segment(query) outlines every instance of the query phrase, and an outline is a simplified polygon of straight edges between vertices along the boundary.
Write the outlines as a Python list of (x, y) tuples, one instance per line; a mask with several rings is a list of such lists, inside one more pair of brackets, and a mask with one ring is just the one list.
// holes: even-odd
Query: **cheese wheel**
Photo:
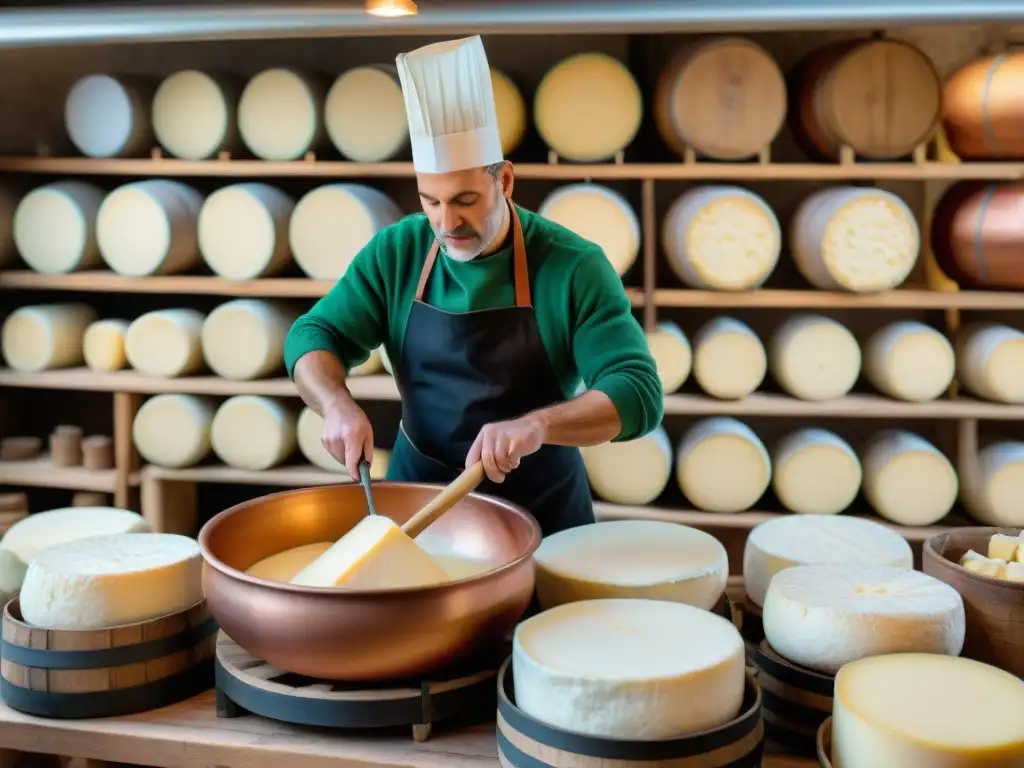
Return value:
[(862, 452), (862, 463), (864, 475), (864, 494), (871, 507), (882, 517), (897, 524), (911, 526), (927, 526), (937, 523), (950, 512), (957, 499), (959, 487), (957, 473), (945, 455), (926, 440), (909, 432), (898, 430), (885, 430), (876, 434), (865, 446)]
[(763, 381), (767, 368), (766, 354), (760, 339), (746, 324), (729, 317), (718, 317), (704, 325), (694, 338), (693, 373), (698, 384), (706, 393), (720, 399), (735, 400), (745, 398), (756, 390)]
[(215, 411), (215, 402), (210, 398), (184, 394), (162, 394), (148, 399), (139, 409), (134, 420), (132, 432), (134, 444), (144, 460), (158, 466), (172, 469), (183, 468), (195, 465), (207, 457), (211, 450), (211, 426)]
[(627, 148), (639, 130), (643, 115), (643, 99), (638, 83), (625, 65), (606, 54), (592, 52), (577, 54), (564, 59), (546, 73), (537, 89), (534, 100), (534, 122), (542, 139), (552, 151), (562, 158), (573, 162), (597, 162), (609, 159)]
[(802, 400), (821, 401), (842, 397), (851, 390), (859, 377), (861, 366), (861, 352), (856, 340), (849, 330), (834, 320), (818, 315), (794, 315), (781, 324), (772, 336), (768, 351), (769, 368), (774, 379), (785, 392)]
[[(349, 477), (344, 464), (331, 456), (321, 442), (324, 422), (323, 417), (308, 407), (304, 407), (299, 416), (297, 426), (297, 439), (299, 450), (309, 462), (322, 469), (339, 473), (344, 476)], [(391, 452), (375, 447), (370, 469), (371, 479), (382, 480), (386, 474)]]
[(577, 601), (545, 611), (518, 624), (513, 639), (512, 666), (517, 708), (550, 726), (585, 735), (611, 739), (650, 740), (672, 739), (717, 728), (737, 717), (743, 704), (745, 659), (743, 640), (731, 622), (709, 611), (680, 603), (634, 599)]
[(156, 90), (152, 105), (152, 120), (155, 138), (170, 155), (187, 160), (201, 160), (215, 157), (222, 151), (234, 151), (240, 147), (235, 113), (241, 89), (231, 80), (191, 69), (177, 72), (165, 78)]
[(719, 540), (703, 531), (673, 523), (647, 520), (620, 520), (595, 523), (561, 531), (545, 538), (535, 553), (538, 602), (543, 610), (574, 601), (613, 598), (639, 598), (684, 603), (708, 610), (716, 605), (725, 589), (729, 568), (726, 550)]
[(218, 190), (207, 198), (200, 212), (198, 222), (198, 238), (199, 248), (205, 262), (218, 276), (233, 280), (247, 280), (276, 275), (285, 269), (292, 261), (288, 241), (288, 223), (294, 209), (293, 200), (280, 190), (260, 182), (232, 184)]
[(362, 363), (348, 370), (346, 376), (360, 376), (377, 374), (384, 369), (381, 353), (379, 348), (371, 351), (367, 359)]
[(761, 197), (740, 187), (716, 185), (696, 187), (679, 196), (666, 213), (661, 230), (662, 245), (669, 265), (678, 278), (689, 287), (705, 290), (744, 291), (760, 287), (773, 272), (778, 262), (782, 242), (780, 225), (773, 211)]
[(388, 375), (393, 375), (393, 371), (391, 362), (386, 349), (383, 345), (378, 349), (383, 367)]
[(895, 399), (914, 402), (934, 400), (948, 390), (955, 373), (955, 357), (953, 347), (943, 334), (931, 327), (914, 320), (901, 320), (886, 325), (871, 336), (864, 346), (863, 357), (864, 374), (870, 383), (881, 392)]
[(688, 340), (676, 324), (670, 321), (662, 321), (654, 330), (644, 333), (651, 354), (655, 361), (664, 395), (674, 393), (683, 385), (690, 375), (692, 359), (691, 348)]
[(956, 341), (956, 355), (958, 380), (970, 393), (987, 400), (1010, 404), (1024, 404), (1024, 333), (1008, 326), (991, 323), (972, 323), (963, 328)]
[(8, 266), (16, 260), (17, 252), (14, 240), (14, 218), (20, 197), (13, 187), (0, 183), (0, 267)]
[(64, 368), (81, 365), (83, 361), (84, 336), (88, 326), (97, 319), (96, 311), (81, 302), (20, 307), (8, 316), (0, 329), (0, 344), (7, 366), (15, 370), (26, 372)]
[(133, 511), (109, 507), (69, 507), (34, 513), (12, 525), (0, 540), (0, 549), (9, 551), (27, 564), (40, 552), (49, 547), (92, 536), (125, 533), (147, 532), (149, 528), (144, 518)]
[(194, 309), (169, 309), (149, 312), (141, 316), (131, 323), (125, 335), (125, 354), (132, 368), (146, 375), (164, 378), (186, 376), (202, 370), (204, 366), (203, 349), (201, 339), (205, 315)]
[(640, 506), (647, 504), (656, 499), (667, 488), (672, 472), (672, 448), (666, 432), (659, 426), (643, 437), (627, 441), (608, 442), (581, 448), (587, 478), (595, 494), (606, 501), (617, 504)]
[(502, 72), (492, 67), (490, 69), (492, 90), (503, 155), (507, 156), (517, 148), (524, 138), (527, 128), (527, 114), (525, 101), (516, 83)]
[(961, 481), (963, 490), (961, 498), (969, 514), (976, 520), (986, 525), (1004, 527), (1024, 527), (1024, 442), (1000, 442), (988, 446), (980, 451), (970, 471), (965, 471)]
[(85, 364), (91, 369), (97, 371), (114, 371), (124, 369), (128, 365), (125, 347), (125, 336), (130, 324), (126, 321), (117, 319), (105, 319), (93, 322), (86, 328), (83, 340), (83, 356)]
[(641, 234), (639, 221), (628, 201), (619, 193), (607, 187), (590, 183), (583, 183), (563, 186), (547, 197), (538, 210), (538, 214), (563, 226), (599, 246), (619, 276), (624, 275), (635, 263), (640, 250)]
[(843, 667), (836, 675), (832, 719), (832, 764), (844, 768), (880, 768), (884, 765), (902, 768), (998, 768), (1024, 765), (1024, 682), (1012, 674), (977, 661), (937, 654), (893, 654), (857, 660)]
[(28, 566), (13, 553), (4, 549), (0, 549), (0, 598), (6, 602), (11, 600), (20, 590)]
[(96, 240), (96, 217), (104, 198), (104, 191), (91, 183), (69, 180), (62, 180), (34, 189), (23, 197), (16, 209), (13, 226), (13, 236), (18, 252), (29, 268), (42, 274), (63, 274), (100, 267), (103, 261)]
[(78, 150), (88, 157), (101, 158), (127, 157), (146, 152), (151, 148), (153, 140), (150, 118), (153, 89), (151, 83), (144, 79), (116, 77), (102, 74), (95, 74), (78, 79), (69, 91), (64, 105), (64, 122), (69, 137)]
[(913, 569), (913, 554), (909, 544), (901, 535), (878, 523), (860, 518), (841, 515), (812, 515), (787, 515), (759, 524), (752, 529), (745, 544), (743, 560), (744, 588), (749, 599), (757, 606), (763, 606), (770, 582), (777, 573), (798, 565), (881, 565)]
[(30, 562), (19, 597), (20, 608), (25, 622), (38, 627), (71, 630), (94, 630), (136, 623), (183, 611), (203, 600), (201, 552), (197, 541), (186, 536), (164, 533), (132, 533), (90, 537), (50, 547), (40, 553)]
[(238, 126), (241, 137), (248, 149), (258, 158), (274, 161), (288, 161), (300, 159), (320, 143), (323, 131), (321, 109), (325, 96), (322, 85), (311, 78), (289, 69), (273, 68), (263, 71), (251, 78), (242, 92), (238, 108)]
[(118, 187), (106, 197), (98, 212), (96, 224), (97, 243), (104, 261), (116, 274), (138, 276), (180, 273), (202, 265), (197, 243), (197, 219), (203, 203), (202, 195), (192, 188), (177, 181), (161, 180), (147, 180)]
[(715, 417), (699, 421), (684, 434), (678, 449), (676, 459), (676, 477), (682, 492), (698, 510), (722, 513), (733, 513), (747, 510), (761, 498), (770, 483), (772, 471), (770, 456), (762, 442), (750, 428), (733, 418)]
[(295, 450), (297, 444), (296, 431), (296, 414), (289, 405), (280, 400), (261, 396), (242, 395), (229, 398), (220, 405), (215, 414), (211, 426), (211, 444), (214, 453), (227, 465), (244, 470), (257, 471), (267, 470), (284, 462)]
[(391, 160), (405, 151), (409, 143), (409, 132), (404, 99), (396, 67), (392, 65), (369, 65), (351, 68), (336, 78), (326, 96), (324, 107), (324, 120), (328, 137), (338, 152), (351, 161), (369, 163), (377, 163)]
[(809, 565), (790, 568), (777, 574), (770, 582), (763, 607), (762, 619), (766, 640), (781, 656), (803, 667), (827, 674), (834, 674), (845, 664), (861, 658), (885, 654), (914, 652), (959, 655), (965, 640), (965, 609), (959, 593), (952, 586), (921, 572), (892, 566), (872, 565)]
[(903, 200), (890, 192), (876, 188), (854, 187), (832, 187), (817, 191), (804, 200), (796, 211), (790, 227), (790, 249), (797, 269), (810, 284), (822, 290), (861, 292), (877, 292), (895, 288), (906, 280), (916, 263), (920, 248), (920, 233), (913, 213)]
[(210, 369), (219, 376), (233, 380), (252, 380), (270, 376), (282, 371), (284, 367), (283, 351), (285, 339), (291, 326), (299, 316), (299, 311), (283, 303), (256, 299), (236, 299), (218, 306), (206, 317), (201, 329), (201, 344), (203, 356)]
[(298, 265), (308, 277), (319, 280), (336, 280), (342, 277), (354, 258), (380, 230), (400, 220), (404, 214), (394, 201), (382, 192), (362, 184), (339, 183), (319, 187), (311, 191), (298, 201), (290, 218), (288, 232), (290, 248)]
[(792, 512), (800, 514), (837, 514), (850, 507), (860, 490), (862, 475), (861, 463), (851, 446), (836, 434), (820, 428), (806, 428), (795, 431), (778, 442), (771, 454), (773, 471), (772, 487), (781, 504)]

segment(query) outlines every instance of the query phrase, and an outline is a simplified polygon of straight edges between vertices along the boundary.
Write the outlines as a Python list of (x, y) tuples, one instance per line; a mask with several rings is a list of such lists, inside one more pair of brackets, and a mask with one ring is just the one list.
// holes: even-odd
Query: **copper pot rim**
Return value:
[(1013, 532), (1024, 532), (1024, 530), (1013, 527), (983, 526), (964, 526), (943, 531), (932, 536), (925, 540), (922, 555), (923, 560), (931, 559), (946, 567), (950, 567), (959, 575), (977, 583), (1003, 588), (1018, 589), (1024, 589), (1024, 585), (991, 576), (978, 573), (965, 568), (958, 562), (939, 552), (935, 547), (936, 542), (943, 537), (953, 537), (966, 532), (977, 535), (991, 536), (998, 533), (1009, 534)]
[[(277, 497), (316, 493), (330, 487), (353, 487), (352, 483), (338, 483), (333, 485), (281, 491), (244, 501), (218, 513), (203, 525), (197, 538), (204, 562), (227, 577), (250, 585), (272, 589), (283, 592), (320, 596), (344, 594), (346, 599), (373, 599), (380, 596), (393, 596), (412, 595), (445, 590), (452, 586), (473, 582), (484, 582), (497, 578), (502, 574), (517, 568), (525, 561), (532, 558), (541, 541), (541, 530), (538, 522), (525, 508), (501, 498), (473, 491), (466, 498), (489, 502), (522, 519), (530, 528), (530, 540), (522, 555), (508, 563), (480, 574), (438, 584), (415, 587), (386, 588), (370, 590), (350, 590), (343, 587), (309, 587), (257, 578), (226, 564), (212, 553), (208, 544), (213, 529), (232, 516), (244, 513), (254, 506)], [(441, 484), (382, 481), (373, 483), (374, 488), (398, 487), (411, 489), (441, 491), (445, 486)]]

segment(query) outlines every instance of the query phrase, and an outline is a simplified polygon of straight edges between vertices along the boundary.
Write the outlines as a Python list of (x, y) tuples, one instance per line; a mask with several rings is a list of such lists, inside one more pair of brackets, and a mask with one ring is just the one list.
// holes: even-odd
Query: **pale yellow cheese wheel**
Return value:
[(228, 466), (251, 471), (264, 471), (283, 463), (294, 451), (297, 445), (296, 432), (297, 413), (292, 403), (279, 399), (261, 396), (243, 395), (229, 398), (218, 407), (211, 424), (211, 443), (214, 453)]
[(21, 307), (7, 317), (0, 331), (0, 343), (6, 363), (12, 369), (26, 372), (65, 368), (82, 364), (85, 332), (89, 325), (97, 319), (96, 311), (84, 303), (65, 303)]
[(131, 323), (125, 335), (125, 352), (131, 367), (145, 375), (164, 378), (184, 376), (198, 372), (204, 367), (204, 362), (201, 338), (205, 317), (201, 312), (191, 309), (170, 309), (154, 311), (144, 314)]
[(142, 458), (147, 462), (165, 468), (178, 469), (193, 466), (207, 457), (211, 451), (211, 427), (217, 404), (212, 398), (185, 394), (162, 394), (148, 399), (139, 409), (134, 420), (132, 430), (133, 441)]
[[(307, 407), (300, 412), (297, 428), (297, 439), (300, 452), (306, 459), (319, 468), (340, 473), (347, 478), (348, 474), (344, 465), (333, 458), (324, 447), (321, 441), (324, 422), (323, 417)], [(371, 477), (376, 480), (384, 479), (390, 457), (390, 451), (375, 446), (373, 460), (371, 464)]]
[(129, 326), (128, 321), (115, 319), (104, 319), (91, 323), (84, 333), (83, 351), (84, 361), (89, 368), (96, 371), (111, 371), (120, 370), (128, 366), (125, 348), (125, 336)]

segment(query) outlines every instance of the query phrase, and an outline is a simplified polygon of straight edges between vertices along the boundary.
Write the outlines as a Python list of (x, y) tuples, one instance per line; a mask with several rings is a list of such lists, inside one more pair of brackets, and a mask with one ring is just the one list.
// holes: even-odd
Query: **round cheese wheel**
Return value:
[(821, 401), (842, 397), (852, 389), (859, 376), (861, 368), (861, 352), (856, 340), (850, 331), (835, 320), (817, 315), (795, 315), (782, 323), (771, 338), (768, 351), (769, 368), (774, 379), (785, 392), (802, 400)]
[(654, 330), (645, 333), (649, 350), (655, 361), (664, 394), (674, 393), (683, 385), (690, 375), (692, 358), (690, 343), (676, 324), (670, 321), (665, 321), (658, 324)]
[(850, 507), (860, 490), (862, 475), (860, 460), (848, 443), (832, 432), (818, 428), (805, 428), (794, 432), (778, 442), (771, 454), (773, 471), (772, 487), (782, 505), (792, 512), (802, 514), (837, 514)]
[(561, 187), (545, 199), (537, 213), (563, 226), (599, 246), (620, 277), (634, 265), (639, 254), (641, 233), (639, 221), (628, 201), (619, 193), (607, 187), (590, 183), (580, 183)]
[(948, 514), (957, 500), (959, 483), (956, 471), (946, 456), (926, 440), (912, 433), (900, 430), (885, 430), (876, 434), (863, 448), (864, 494), (872, 508), (882, 517), (897, 524), (911, 526), (928, 526), (936, 523)]
[(131, 323), (125, 335), (125, 353), (130, 366), (144, 375), (165, 378), (187, 376), (203, 369), (204, 362), (201, 338), (205, 315), (193, 309), (170, 309), (148, 312)]
[(404, 99), (396, 67), (392, 65), (370, 65), (351, 68), (336, 79), (327, 94), (324, 106), (324, 118), (327, 134), (335, 148), (346, 158), (354, 162), (376, 163), (392, 160), (409, 146), (409, 132)]
[(100, 188), (90, 183), (66, 180), (48, 184), (30, 191), (18, 204), (14, 217), (13, 236), (18, 252), (29, 268), (42, 274), (62, 274), (99, 267), (103, 264), (96, 238), (96, 218), (105, 194)]
[(492, 67), (490, 69), (492, 89), (503, 154), (507, 156), (517, 148), (525, 136), (527, 128), (527, 113), (525, 101), (516, 83), (502, 72)]
[(91, 369), (97, 371), (114, 371), (124, 369), (128, 364), (125, 349), (125, 338), (129, 325), (128, 321), (116, 319), (105, 319), (93, 322), (86, 328), (83, 341), (83, 355), (85, 364)]
[(64, 120), (69, 137), (78, 150), (88, 157), (101, 158), (126, 157), (149, 151), (153, 141), (150, 118), (153, 89), (151, 83), (137, 78), (115, 78), (109, 75), (95, 74), (81, 78), (72, 86), (65, 101)]
[(232, 280), (246, 280), (275, 275), (284, 270), (292, 261), (288, 241), (288, 223), (294, 209), (293, 200), (280, 190), (263, 183), (254, 182), (235, 184), (219, 189), (207, 198), (200, 212), (198, 222), (198, 238), (199, 248), (205, 262), (216, 275)]
[(593, 490), (599, 497), (611, 503), (641, 506), (655, 500), (666, 488), (671, 477), (672, 467), (672, 448), (666, 432), (659, 426), (648, 434), (635, 440), (610, 442), (580, 448), (588, 479)]
[(232, 151), (239, 147), (235, 112), (241, 91), (233, 81), (191, 69), (177, 72), (164, 79), (156, 90), (152, 106), (152, 119), (155, 138), (170, 155), (187, 160), (200, 160), (214, 157), (223, 151)]
[[(323, 417), (307, 407), (300, 412), (297, 427), (297, 438), (299, 450), (306, 459), (319, 468), (339, 473), (347, 477), (348, 474), (344, 465), (333, 458), (324, 447), (321, 441), (324, 422)], [(384, 480), (390, 458), (390, 451), (375, 447), (370, 469), (371, 479)]]
[(97, 243), (104, 261), (115, 273), (131, 276), (181, 273), (201, 265), (202, 261), (198, 250), (196, 230), (198, 216), (203, 204), (202, 195), (191, 187), (176, 181), (162, 180), (147, 180), (121, 186), (108, 195), (99, 209), (96, 222)]
[(309, 192), (296, 204), (289, 223), (289, 243), (296, 262), (306, 275), (316, 280), (336, 280), (342, 277), (354, 258), (380, 230), (400, 220), (404, 214), (395, 202), (382, 192), (362, 184), (337, 183), (319, 187)]
[(383, 345), (378, 348), (382, 365), (388, 375), (393, 375), (393, 371), (391, 362), (386, 349)]
[(87, 305), (79, 303), (67, 303), (21, 307), (8, 316), (0, 329), (0, 344), (7, 366), (15, 370), (26, 372), (65, 368), (82, 364), (85, 329), (97, 319), (96, 312)]
[(211, 443), (214, 453), (227, 465), (244, 470), (257, 471), (267, 470), (284, 462), (296, 450), (296, 415), (290, 406), (283, 401), (261, 396), (242, 395), (229, 398), (220, 405), (214, 416), (211, 427)]
[(211, 370), (220, 377), (233, 380), (252, 380), (274, 375), (284, 369), (283, 351), (285, 339), (291, 326), (299, 316), (299, 311), (282, 303), (256, 299), (236, 299), (219, 306), (206, 317), (201, 330), (201, 344), (204, 359)]
[(963, 328), (956, 341), (956, 363), (958, 380), (969, 392), (983, 399), (1010, 404), (1024, 403), (1024, 333), (1008, 326), (991, 323), (972, 323)]
[(274, 161), (289, 161), (299, 159), (318, 145), (322, 134), (321, 106), (324, 102), (323, 88), (318, 82), (302, 74), (283, 68), (273, 68), (262, 71), (249, 80), (242, 93), (238, 108), (238, 124), (241, 137), (248, 149), (258, 158)]
[(15, 245), (13, 232), (14, 228), (14, 218), (20, 197), (13, 187), (0, 183), (0, 267), (8, 266), (16, 260), (17, 251)]
[(605, 54), (592, 52), (573, 55), (563, 60), (545, 74), (536, 92), (534, 102), (534, 121), (542, 139), (552, 151), (562, 158), (576, 162), (596, 162), (610, 159), (633, 141), (640, 127), (643, 114), (643, 98), (638, 84), (626, 65)]
[(693, 528), (666, 522), (639, 520), (622, 520), (601, 522), (561, 531), (545, 538), (535, 554), (538, 602), (543, 610), (574, 601), (613, 598), (640, 598), (684, 603), (709, 610), (716, 605), (725, 589), (729, 568), (726, 549), (714, 536)]
[(772, 473), (770, 455), (761, 441), (749, 427), (733, 418), (714, 417), (699, 421), (684, 434), (676, 454), (676, 476), (680, 487), (686, 497), (698, 510), (722, 513), (733, 513), (747, 510), (757, 502), (768, 488)]
[(760, 339), (746, 324), (729, 317), (718, 317), (704, 325), (694, 337), (693, 371), (694, 377), (701, 389), (716, 398), (734, 400), (745, 398), (756, 390), (763, 381), (767, 368), (766, 354)]
[(943, 334), (931, 327), (917, 321), (902, 320), (888, 324), (871, 336), (865, 344), (863, 358), (864, 373), (869, 382), (882, 393), (896, 399), (919, 402), (936, 399), (948, 389), (955, 374), (955, 358), (953, 346)]
[(830, 187), (815, 192), (799, 206), (791, 223), (789, 242), (795, 265), (803, 277), (815, 287), (824, 290), (860, 292), (877, 292), (895, 288), (907, 279), (917, 260), (920, 248), (920, 234), (913, 212), (899, 197), (885, 190), (860, 187)]
[(360, 376), (377, 374), (384, 369), (381, 353), (379, 348), (371, 351), (367, 360), (347, 371), (347, 376)]
[(573, 601), (536, 615), (518, 624), (513, 638), (512, 667), (517, 706), (528, 715), (558, 729), (609, 739), (649, 740), (672, 739), (720, 727), (738, 716), (743, 703), (745, 662), (743, 639), (731, 622), (707, 610), (680, 603), (633, 599)]
[(137, 449), (144, 460), (157, 466), (174, 469), (192, 466), (206, 458), (211, 450), (211, 424), (217, 407), (212, 399), (200, 396), (183, 394), (165, 394), (151, 397), (140, 407), (133, 423), (133, 440)]
[(965, 640), (965, 610), (960, 594), (951, 586), (922, 572), (884, 565), (808, 565), (790, 568), (772, 577), (765, 599), (762, 617), (766, 639), (775, 651), (795, 664), (827, 674), (835, 674), (844, 664), (866, 657), (898, 653), (931, 653), (958, 656)]
[(988, 446), (980, 451), (970, 471), (965, 472), (961, 480), (963, 491), (961, 498), (969, 514), (984, 525), (1004, 527), (1024, 527), (1024, 442), (1001, 442)]
[(860, 518), (841, 515), (785, 515), (755, 526), (749, 535), (744, 547), (743, 566), (744, 588), (749, 599), (757, 606), (763, 606), (770, 582), (777, 573), (798, 565), (884, 565), (913, 570), (913, 553), (909, 544), (901, 535), (878, 523)]
[(667, 212), (662, 224), (661, 235), (662, 243), (669, 265), (678, 278), (687, 286), (704, 290), (744, 291), (760, 287), (773, 272), (778, 261), (782, 242), (780, 225), (773, 211), (761, 197), (740, 187), (716, 185), (693, 188), (677, 198)]
[(4, 549), (0, 549), (0, 600), (10, 601), (20, 590), (28, 566), (13, 553)]
[(133, 511), (109, 507), (69, 507), (34, 513), (12, 525), (0, 540), (0, 549), (13, 553), (18, 559), (27, 564), (40, 552), (49, 547), (88, 537), (120, 533), (146, 532), (150, 529), (144, 518)]

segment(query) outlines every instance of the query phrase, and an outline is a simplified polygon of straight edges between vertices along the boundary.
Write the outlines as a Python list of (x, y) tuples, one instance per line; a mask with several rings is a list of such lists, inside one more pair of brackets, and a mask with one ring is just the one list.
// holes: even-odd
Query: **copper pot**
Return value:
[[(272, 554), (311, 543), (337, 540), (367, 514), (365, 500), (360, 485), (336, 485), (271, 494), (237, 505), (218, 514), (204, 525), (198, 537), (204, 559), (203, 584), (209, 608), (223, 630), (242, 648), (280, 669), (322, 679), (371, 681), (420, 676), (457, 661), (488, 645), (500, 642), (526, 610), (534, 592), (534, 553), (542, 539), (538, 523), (522, 508), (494, 497), (472, 493), (416, 538), (430, 552), (487, 561), (493, 569), (473, 577), (422, 588), (367, 590), (301, 587), (247, 576), (243, 571)], [(377, 512), (401, 524), (441, 490), (438, 485), (380, 482), (373, 487)]]

